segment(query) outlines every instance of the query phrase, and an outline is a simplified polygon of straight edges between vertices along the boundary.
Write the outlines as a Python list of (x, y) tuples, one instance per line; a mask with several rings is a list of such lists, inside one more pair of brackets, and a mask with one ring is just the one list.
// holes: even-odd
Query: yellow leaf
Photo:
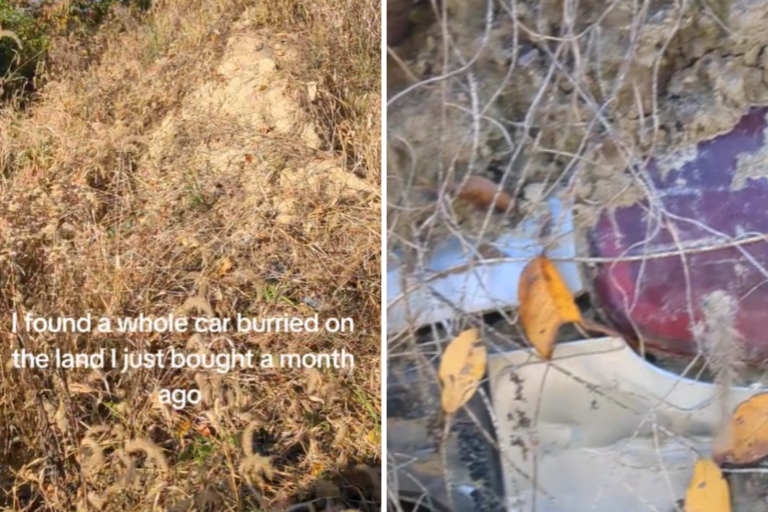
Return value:
[(582, 318), (573, 298), (554, 265), (544, 256), (538, 256), (526, 265), (520, 278), (518, 292), (520, 303), (519, 315), (522, 326), (529, 341), (541, 356), (550, 360), (558, 331), (563, 324), (573, 322), (581, 323)]
[(485, 346), (478, 343), (479, 334), (475, 328), (463, 332), (450, 343), (446, 348), (441, 359), (439, 370), (439, 376), (442, 387), (441, 400), (443, 410), (448, 414), (452, 414), (459, 410), (475, 393), (485, 372), (487, 353)]
[(318, 462), (311, 464), (311, 474), (316, 477), (320, 475), (325, 469), (325, 468), (324, 464)]
[(761, 393), (753, 396), (738, 405), (725, 431), (719, 435), (715, 442), (714, 459), (720, 462), (728, 462), (738, 464), (750, 464), (768, 456), (768, 393)]
[(689, 512), (731, 512), (729, 487), (719, 467), (711, 459), (699, 459), (694, 466), (693, 476), (686, 493), (684, 511)]
[(185, 419), (181, 424), (177, 431), (177, 436), (182, 437), (189, 431), (192, 426), (192, 421), (188, 419)]
[(230, 271), (233, 267), (233, 264), (231, 259), (229, 258), (225, 258), (221, 263), (219, 267), (218, 272), (220, 275), (223, 275)]

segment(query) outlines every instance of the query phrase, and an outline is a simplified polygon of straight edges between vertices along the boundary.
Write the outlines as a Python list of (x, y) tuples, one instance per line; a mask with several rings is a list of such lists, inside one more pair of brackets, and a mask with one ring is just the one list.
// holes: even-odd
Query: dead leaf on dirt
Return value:
[(316, 477), (323, 473), (326, 469), (326, 467), (323, 463), (319, 462), (317, 462), (312, 464), (311, 469), (311, 474)]
[(459, 410), (475, 393), (485, 372), (487, 353), (485, 346), (478, 343), (479, 334), (476, 329), (470, 329), (463, 332), (453, 340), (446, 348), (442, 356), (438, 373), (442, 387), (441, 400), (443, 410), (448, 414), (452, 414)]
[(684, 508), (685, 512), (730, 512), (731, 508), (730, 501), (730, 491), (727, 483), (720, 469), (714, 461), (709, 459), (699, 459), (694, 466), (693, 476), (686, 493)]
[(520, 278), (518, 291), (520, 303), (520, 321), (528, 339), (539, 354), (545, 359), (551, 358), (557, 333), (562, 325), (571, 322), (582, 323), (581, 314), (571, 294), (557, 270), (550, 260), (544, 256), (538, 256), (526, 265)]
[(499, 185), (486, 178), (479, 176), (471, 176), (459, 184), (454, 184), (449, 188), (449, 192), (457, 194), (456, 196), (467, 201), (480, 208), (487, 208), (492, 206), (498, 211), (505, 212), (513, 205), (513, 200), (510, 194), (501, 189)]
[(719, 462), (728, 462), (736, 464), (750, 464), (768, 456), (768, 393), (762, 393), (753, 396), (739, 404), (732, 416), (729, 424), (723, 433), (719, 435), (715, 442), (715, 452), (714, 459)]

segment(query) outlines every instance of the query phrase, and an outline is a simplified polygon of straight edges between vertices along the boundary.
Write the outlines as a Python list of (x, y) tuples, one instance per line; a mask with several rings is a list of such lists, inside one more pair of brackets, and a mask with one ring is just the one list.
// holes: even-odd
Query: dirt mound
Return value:
[[(452, 217), (451, 223), (464, 233), (477, 235), (487, 213), (462, 212), (436, 212), (434, 201), (440, 184), (472, 174), (486, 174), (520, 199), (519, 207), (527, 207), (522, 191), (531, 182), (548, 193), (563, 185), (587, 207), (580, 210), (589, 220), (597, 208), (636, 201), (646, 193), (633, 178), (619, 174), (630, 163), (649, 155), (663, 155), (675, 148), (730, 130), (751, 105), (768, 103), (768, 62), (766, 56), (768, 9), (764, 2), (748, 0), (710, 4), (653, 2), (639, 4), (592, 2), (517, 2), (505, 5), (482, 1), (464, 2), (445, 0), (446, 20), (418, 27), (389, 60), (389, 170), (390, 223), (405, 240), (444, 232), (436, 218)], [(503, 228), (516, 220), (496, 213), (491, 224)], [(413, 193), (412, 183), (433, 194)]]

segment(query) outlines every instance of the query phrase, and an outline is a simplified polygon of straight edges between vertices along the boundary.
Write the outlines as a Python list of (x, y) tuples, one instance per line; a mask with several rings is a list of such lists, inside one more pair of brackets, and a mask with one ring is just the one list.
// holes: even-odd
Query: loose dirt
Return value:
[[(445, 180), (459, 180), (470, 173), (489, 176), (516, 196), (528, 183), (541, 183), (550, 193), (560, 186), (566, 190), (591, 210), (630, 204), (647, 195), (637, 179), (622, 173), (629, 165), (651, 155), (662, 157), (672, 150), (730, 130), (751, 105), (768, 103), (768, 33), (763, 29), (768, 19), (768, 5), (762, 1), (671, 2), (652, 1), (636, 4), (617, 2), (498, 2), (445, 0), (443, 21), (434, 21), (441, 16), (412, 15), (416, 22), (407, 41), (392, 50), (389, 60), (388, 111), (390, 228), (400, 240), (425, 240), (428, 247), (451, 231), (468, 236), (489, 235), (519, 221), (514, 216), (481, 212), (453, 214), (443, 194), (412, 194), (408, 184), (418, 183), (424, 190), (437, 191)], [(756, 167), (745, 162), (735, 187)], [(483, 220), (491, 216), (490, 226)]]

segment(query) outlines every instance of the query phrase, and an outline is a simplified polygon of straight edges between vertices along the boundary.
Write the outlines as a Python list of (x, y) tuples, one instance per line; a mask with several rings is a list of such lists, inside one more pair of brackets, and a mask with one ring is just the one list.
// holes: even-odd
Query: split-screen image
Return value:
[(0, 0), (0, 512), (768, 512), (768, 341), (768, 220), (763, 212), (768, 196), (768, 2), (620, 2), (519, 0)]

